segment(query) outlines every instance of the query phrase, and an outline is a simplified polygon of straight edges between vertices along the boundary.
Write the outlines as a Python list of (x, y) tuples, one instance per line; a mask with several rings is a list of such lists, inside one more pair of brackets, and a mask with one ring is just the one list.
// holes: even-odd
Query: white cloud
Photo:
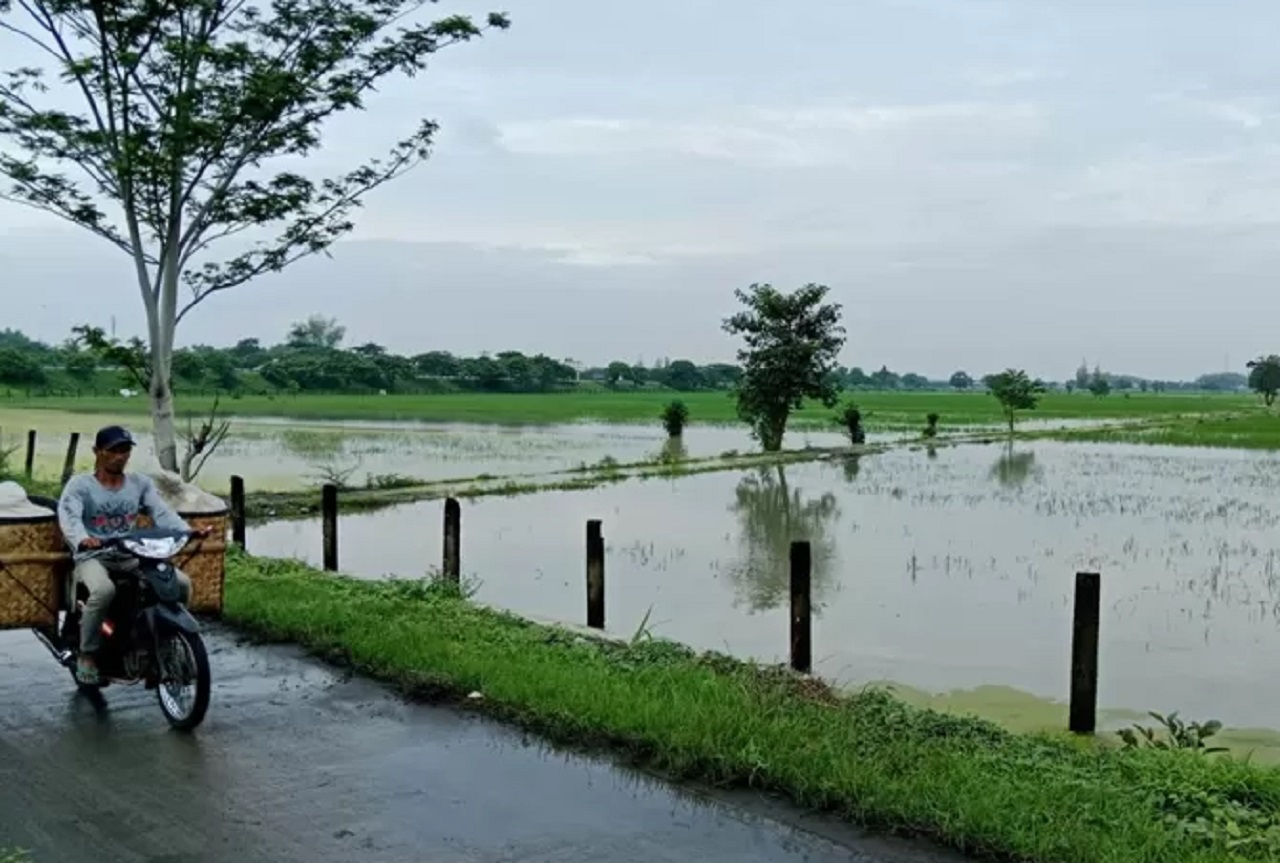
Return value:
[(742, 221), (729, 221), (709, 226), (704, 220), (673, 217), (657, 220), (635, 217), (600, 220), (567, 220), (533, 219), (526, 221), (509, 220), (501, 223), (490, 220), (428, 215), (417, 221), (401, 218), (396, 212), (367, 213), (358, 224), (352, 239), (406, 242), (454, 243), (483, 249), (546, 252), (551, 259), (580, 266), (621, 265), (645, 265), (668, 259), (685, 259), (732, 255), (765, 245), (766, 232)]
[(1084, 225), (1139, 224), (1214, 227), (1233, 227), (1280, 223), (1280, 147), (1269, 146), (1208, 154), (1184, 154), (1160, 152), (1138, 152), (1114, 157), (1061, 177), (1053, 197), (1061, 222)]
[[(1108, 366), (1197, 368), (1228, 343), (1266, 344), (1265, 316), (1242, 319), (1236, 310), (1270, 301), (1279, 254), (1266, 238), (1280, 220), (1280, 138), (1275, 135), (1280, 75), (1267, 34), (1280, 19), (1280, 5), (1248, 0), (1238, 9), (1140, 0), (1114, 5), (1043, 0), (818, 0), (789, 15), (763, 0), (654, 0), (648, 15), (601, 15), (598, 0), (551, 0), (519, 13), (511, 32), (439, 55), (429, 75), (389, 84), (360, 112), (326, 128), (325, 149), (306, 164), (315, 176), (351, 166), (425, 115), (442, 121), (439, 143), (428, 165), (370, 195), (354, 237), (415, 243), (358, 257), (349, 245), (274, 281), (271, 334), (322, 299), (376, 340), (401, 328), (406, 345), (448, 339), (460, 350), (496, 347), (531, 329), (577, 353), (712, 352), (729, 287), (759, 278), (830, 281), (855, 311), (869, 363), (994, 366), (1016, 356), (1070, 373), (1082, 350)], [(79, 293), (101, 273), (132, 303), (127, 263), (98, 240), (32, 211), (0, 205), (0, 263), (11, 273), (51, 225), (60, 231), (44, 264), (25, 264), (49, 301), (48, 332), (63, 334)], [(204, 338), (228, 338), (266, 306), (251, 291), (200, 318)], [(605, 294), (595, 323), (567, 336), (558, 323), (586, 297)], [(1102, 306), (1129, 311), (1083, 332), (1060, 327), (1065, 315)], [(704, 303), (678, 334), (663, 324), (667, 296)], [(37, 61), (20, 46), (0, 38), (1, 67)], [(527, 303), (501, 333), (491, 309), (506, 301)], [(986, 337), (984, 327), (1025, 334), (1023, 344)], [(1142, 336), (1132, 328), (1134, 309), (1162, 336)], [(1151, 306), (1153, 285), (1182, 293)], [(625, 334), (608, 326), (624, 302)], [(23, 327), (45, 321), (17, 308)], [(1191, 293), (1213, 283), (1209, 302)]]
[[(996, 20), (1008, 18), (1015, 9), (1015, 2), (1008, 0), (880, 0), (885, 6), (903, 8), (949, 17)], [(1022, 4), (1027, 4), (1028, 0), (1021, 0)]]
[(966, 69), (960, 76), (962, 80), (978, 87), (995, 89), (1046, 81), (1059, 78), (1061, 74), (1037, 68), (979, 68)]
[(1248, 130), (1258, 129), (1275, 118), (1276, 113), (1270, 100), (1257, 97), (1241, 96), (1222, 98), (1212, 98), (1198, 97), (1179, 92), (1160, 94), (1154, 98), (1157, 103), (1172, 105), (1191, 115), (1210, 117), (1219, 121)]
[(581, 117), (510, 123), (500, 125), (499, 145), (514, 154), (540, 156), (592, 156), (615, 157), (637, 155), (676, 155), (732, 161), (766, 167), (809, 166), (822, 163), (823, 152), (790, 134), (732, 123), (698, 122), (660, 122), (637, 119)]
[(1237, 124), (1250, 129), (1260, 127), (1267, 120), (1268, 115), (1239, 103), (1226, 102), (1207, 105), (1206, 108), (1210, 114), (1228, 122)]
[(861, 104), (848, 102), (783, 108), (751, 108), (702, 119), (651, 119), (593, 116), (567, 117), (499, 124), (499, 145), (514, 154), (538, 156), (599, 156), (672, 155), (724, 161), (765, 168), (807, 168), (831, 165), (866, 167), (868, 156), (896, 156), (905, 143), (946, 148), (985, 140), (1003, 150), (1012, 140), (1043, 133), (1046, 119), (1040, 107), (1027, 103), (948, 102), (915, 104)]

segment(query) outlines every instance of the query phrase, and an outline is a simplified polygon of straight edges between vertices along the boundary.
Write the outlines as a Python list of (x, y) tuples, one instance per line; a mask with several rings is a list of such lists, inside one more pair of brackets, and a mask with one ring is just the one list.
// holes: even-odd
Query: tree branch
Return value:
[[(190, 222), (182, 241), (184, 247), (200, 235), (209, 217), (209, 210), (217, 207), (245, 166), (271, 149), (269, 142), (285, 139), (299, 139), (303, 142), (296, 154), (304, 154), (319, 142), (308, 131), (332, 115), (351, 107), (361, 107), (361, 99), (379, 79), (398, 67), (407, 67), (410, 75), (417, 67), (421, 57), (470, 39), (487, 29), (508, 27), (505, 16), (491, 15), (486, 28), (471, 28), (469, 21), (458, 16), (433, 23), (401, 34), (401, 41), (386, 39), (375, 49), (360, 58), (366, 65), (362, 74), (349, 73), (331, 84), (332, 89), (341, 90), (341, 98), (335, 97), (285, 120), (284, 109), (266, 113), (243, 140), (244, 147), (216, 182), (204, 204)], [(328, 62), (319, 65), (297, 85), (305, 90), (315, 89), (322, 80), (350, 58), (350, 51), (334, 51)], [(362, 37), (358, 42), (369, 42), (399, 20), (434, 0), (419, 0)], [(212, 162), (222, 157), (226, 151), (224, 147), (210, 154), (195, 173), (183, 196), (184, 205), (190, 199)], [(280, 54), (266, 68), (265, 73), (296, 72), (296, 65), (285, 65), (284, 61), (290, 54), (290, 43), (286, 43)], [(311, 28), (296, 35), (292, 45), (301, 47), (320, 27), (317, 15)], [(228, 125), (232, 129), (243, 122), (243, 114), (237, 114)], [(407, 56), (402, 42), (412, 42), (417, 51)], [(221, 138), (224, 143), (235, 138), (229, 132)]]
[(37, 37), (22, 29), (6, 23), (0, 19), (0, 30), (12, 33), (25, 40), (33, 44), (43, 51), (47, 53), (55, 59), (61, 60), (62, 58), (52, 49)]
[[(432, 121), (425, 121), (416, 134), (397, 144), (386, 163), (377, 160), (337, 180), (327, 180), (320, 195), (311, 195), (313, 187), (307, 186), (307, 200), (291, 204), (294, 209), (318, 208), (315, 212), (299, 217), (273, 244), (245, 253), (222, 266), (208, 265), (197, 273), (187, 273), (186, 280), (194, 296), (178, 313), (178, 321), (211, 295), (236, 287), (266, 272), (278, 271), (304, 257), (324, 251), (354, 226), (344, 219), (350, 208), (357, 206), (363, 195), (410, 170), (428, 157), (431, 139), (437, 127)], [(251, 199), (244, 203), (242, 223), (257, 224), (252, 216), (267, 201)]]
[(78, 191), (73, 184), (59, 175), (41, 173), (35, 163), (24, 163), (0, 153), (0, 174), (7, 176), (15, 183), (14, 192), (0, 192), (0, 198), (47, 212), (80, 226), (105, 239), (129, 255), (146, 254), (145, 250), (140, 251), (111, 226), (105, 223), (105, 217), (88, 198)]
[[(416, 135), (396, 146), (385, 164), (374, 161), (347, 175), (317, 183), (284, 171), (265, 180), (249, 174), (271, 158), (305, 156), (320, 147), (323, 122), (342, 111), (359, 108), (380, 79), (396, 71), (415, 76), (436, 51), (510, 25), (504, 15), (490, 14), (486, 25), (461, 14), (415, 25), (403, 21), (435, 0), (273, 0), (268, 6), (237, 0), (0, 0), (0, 7), (24, 10), (31, 26), (0, 25), (55, 60), (61, 77), (81, 93), (86, 107), (79, 115), (41, 107), (30, 94), (46, 90), (37, 70), (17, 70), (0, 89), (0, 140), (17, 144), (30, 158), (7, 157), (0, 167), (15, 183), (8, 196), (86, 227), (134, 257), (155, 363), (165, 363), (175, 324), (207, 298), (326, 249), (354, 227), (347, 218), (362, 196), (428, 158), (434, 123), (425, 123)], [(220, 240), (280, 221), (276, 238), (227, 261), (184, 274), (185, 268)], [(44, 170), (50, 161), (73, 161), (93, 184)], [(118, 204), (124, 218), (112, 226), (94, 198)], [(179, 310), (175, 290), (180, 278), (191, 290), (191, 300)]]
[[(53, 38), (58, 47), (57, 55), (74, 79), (95, 119), (99, 131), (105, 135), (108, 131), (99, 105), (89, 87), (84, 73), (78, 70), (78, 66), (66, 42), (62, 37), (51, 14), (40, 0), (36, 0), (33, 7), (24, 0), (20, 0), (21, 5), (36, 19)], [(112, 153), (118, 158), (120, 153), (114, 136), (108, 136), (107, 143)], [(43, 19), (36, 11), (43, 13)]]

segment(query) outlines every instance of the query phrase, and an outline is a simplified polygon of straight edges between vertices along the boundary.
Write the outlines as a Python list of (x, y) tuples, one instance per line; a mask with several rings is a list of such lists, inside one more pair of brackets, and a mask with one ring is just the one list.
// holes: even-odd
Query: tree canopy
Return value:
[(1011, 436), (1014, 430), (1016, 412), (1024, 410), (1034, 410), (1037, 406), (1040, 398), (1046, 391), (1046, 386), (1038, 379), (1032, 380), (1024, 370), (1010, 368), (1000, 373), (987, 376), (985, 382), (992, 396), (998, 400), (1006, 417)]
[(1268, 356), (1258, 358), (1249, 362), (1246, 367), (1250, 369), (1248, 379), (1248, 387), (1262, 396), (1267, 407), (1273, 405), (1280, 390), (1280, 355), (1273, 354)]
[[(171, 382), (175, 327), (186, 315), (210, 297), (326, 249), (354, 228), (353, 213), (368, 192), (400, 176), (429, 156), (436, 122), (416, 117), (385, 155), (319, 179), (300, 173), (299, 162), (319, 149), (325, 123), (345, 112), (360, 110), (379, 82), (391, 74), (417, 75), (439, 49), (510, 25), (506, 16), (493, 12), (482, 26), (463, 14), (425, 22), (412, 20), (427, 0), (274, 0), (268, 5), (226, 0), (186, 0), (177, 4), (152, 0), (0, 0), (0, 33), (37, 47), (50, 70), (27, 66), (0, 72), (0, 152), (0, 197), (56, 215), (98, 236), (127, 255), (141, 295), (147, 326), (149, 388), (159, 464), (172, 471), (177, 468)], [(57, 95), (50, 85), (61, 81), (67, 90)]]
[[(372, 342), (344, 347), (346, 331), (343, 323), (322, 315), (312, 315), (290, 324), (281, 340), (272, 344), (249, 336), (221, 346), (198, 344), (174, 349), (171, 378), (176, 394), (221, 392), (230, 395), (321, 392), (356, 394), (383, 390), (396, 393), (431, 393), (447, 389), (504, 392), (546, 392), (585, 384), (623, 390), (672, 390), (682, 392), (732, 392), (743, 371), (733, 362), (698, 363), (688, 358), (622, 361), (593, 365), (512, 349), (472, 356), (426, 348), (399, 353)], [(46, 343), (13, 329), (0, 329), (0, 348), (12, 348), (40, 370), (0, 377), (0, 391), (19, 390), (45, 395), (117, 392), (122, 387), (145, 392), (149, 373), (149, 349), (142, 339), (111, 340), (100, 326), (74, 327), (72, 337), (61, 344)], [(835, 384), (845, 392), (954, 391), (967, 375), (961, 371), (949, 379), (929, 379), (920, 374), (894, 372), (883, 366), (872, 376), (857, 368), (838, 367), (831, 373)], [(1223, 392), (1246, 386), (1245, 375), (1213, 372), (1188, 381), (1154, 381), (1102, 373), (1115, 389), (1170, 390), (1189, 392)], [(324, 336), (299, 336), (317, 325)], [(970, 388), (984, 388), (985, 380), (969, 380)], [(389, 372), (371, 371), (366, 360)]]
[(730, 334), (742, 336), (746, 346), (737, 353), (743, 373), (736, 387), (738, 411), (766, 452), (780, 450), (790, 412), (802, 407), (805, 399), (813, 399), (831, 408), (839, 399), (836, 358), (845, 341), (840, 304), (823, 302), (829, 290), (825, 285), (810, 283), (787, 295), (766, 284), (756, 283), (734, 294), (746, 308), (724, 320), (724, 329)]

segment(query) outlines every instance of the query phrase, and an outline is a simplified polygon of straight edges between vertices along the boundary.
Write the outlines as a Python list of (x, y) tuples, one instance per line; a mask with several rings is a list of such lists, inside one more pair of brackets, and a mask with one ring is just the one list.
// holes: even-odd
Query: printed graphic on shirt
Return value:
[(109, 501), (101, 503), (97, 512), (86, 520), (88, 526), (94, 533), (120, 533), (132, 531), (138, 518), (137, 504), (126, 501)]

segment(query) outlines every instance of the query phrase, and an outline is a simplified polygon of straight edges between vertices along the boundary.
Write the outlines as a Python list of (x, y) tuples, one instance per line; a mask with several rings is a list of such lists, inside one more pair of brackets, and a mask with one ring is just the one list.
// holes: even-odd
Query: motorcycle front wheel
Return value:
[(182, 731), (192, 730), (203, 721), (210, 702), (211, 686), (211, 675), (206, 647), (199, 633), (173, 633), (160, 642), (161, 655), (156, 658), (159, 681), (157, 688), (157, 697), (162, 711), (172, 727)]

